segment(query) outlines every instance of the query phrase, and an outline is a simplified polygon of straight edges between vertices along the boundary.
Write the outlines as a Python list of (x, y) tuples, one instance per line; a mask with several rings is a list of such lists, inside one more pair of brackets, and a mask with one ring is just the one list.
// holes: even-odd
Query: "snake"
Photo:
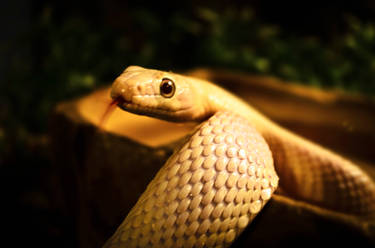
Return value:
[(115, 105), (128, 112), (174, 122), (197, 122), (196, 127), (176, 149), (157, 173), (121, 224), (103, 247), (229, 247), (258, 214), (277, 190), (295, 199), (310, 203), (322, 208), (363, 218), (375, 218), (375, 184), (369, 176), (351, 161), (280, 126), (258, 111), (249, 104), (225, 89), (209, 81), (175, 73), (145, 68), (133, 65), (128, 67), (116, 78), (111, 87), (111, 97)]

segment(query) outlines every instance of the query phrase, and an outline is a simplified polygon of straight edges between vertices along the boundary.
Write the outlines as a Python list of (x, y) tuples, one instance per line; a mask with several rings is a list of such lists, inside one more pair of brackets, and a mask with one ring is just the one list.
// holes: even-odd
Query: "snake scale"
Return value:
[(371, 219), (375, 214), (375, 184), (363, 171), (351, 162), (318, 145), (304, 139), (279, 126), (237, 97), (212, 83), (199, 79), (168, 72), (143, 68), (138, 66), (129, 66), (112, 84), (111, 96), (119, 107), (130, 112), (176, 122), (193, 121), (200, 123), (185, 142), (177, 149), (160, 170), (114, 234), (103, 247), (228, 247), (261, 210), (278, 186), (289, 196), (332, 210)]

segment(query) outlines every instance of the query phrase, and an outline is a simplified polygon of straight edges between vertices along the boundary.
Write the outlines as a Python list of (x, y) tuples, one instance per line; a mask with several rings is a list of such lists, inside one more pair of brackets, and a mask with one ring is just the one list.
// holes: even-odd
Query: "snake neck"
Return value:
[(247, 103), (243, 100), (224, 89), (214, 84), (204, 81), (200, 83), (200, 90), (205, 96), (206, 101), (203, 107), (204, 107), (206, 114), (206, 118), (208, 118), (219, 111), (230, 111), (240, 115), (245, 118), (249, 120), (256, 129), (262, 134), (270, 132), (270, 130), (273, 132), (279, 132), (283, 129), (280, 127)]

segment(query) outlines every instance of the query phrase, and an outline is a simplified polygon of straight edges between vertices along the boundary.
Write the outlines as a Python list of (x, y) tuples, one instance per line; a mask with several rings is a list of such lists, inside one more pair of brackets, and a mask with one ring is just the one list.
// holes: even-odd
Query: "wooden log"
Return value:
[[(140, 118), (122, 111), (116, 111), (108, 122), (106, 128), (111, 128), (111, 133), (97, 128), (98, 122), (108, 102), (108, 89), (96, 91), (88, 97), (74, 101), (60, 104), (52, 116), (50, 125), (52, 145), (56, 168), (60, 177), (63, 193), (64, 205), (59, 201), (63, 212), (75, 220), (74, 227), (76, 231), (79, 247), (97, 247), (101, 245), (121, 222), (124, 217), (136, 201), (154, 175), (172, 152), (171, 141), (178, 138), (164, 134), (170, 129), (168, 123), (149, 118)], [(162, 135), (160, 139), (152, 139), (151, 129), (160, 127), (160, 133), (154, 136)], [(177, 127), (174, 134), (178, 137), (185, 134)]]
[[(138, 116), (122, 111), (116, 110), (102, 129), (98, 128), (98, 123), (110, 100), (108, 88), (104, 88), (82, 98), (59, 104), (51, 116), (50, 135), (55, 166), (58, 172), (62, 190), (62, 200), (56, 193), (55, 201), (66, 215), (73, 220), (72, 227), (76, 235), (77, 247), (99, 247), (112, 235), (146, 187), (148, 183), (171, 154), (175, 146), (180, 143), (193, 127), (193, 123), (183, 124), (169, 123), (151, 118)], [(361, 100), (346, 98), (334, 93), (329, 97), (327, 93), (302, 87), (300, 91), (290, 90), (278, 82), (269, 83), (270, 78), (251, 78), (210, 70), (197, 70), (189, 73), (223, 83), (224, 87), (238, 93), (276, 121), (293, 129), (306, 136), (321, 141), (328, 134), (341, 139), (329, 139), (326, 143), (330, 148), (349, 155), (358, 160), (371, 175), (375, 177), (373, 156), (368, 156), (374, 150), (367, 146), (375, 143), (375, 118), (370, 114), (375, 109), (372, 103), (365, 103)], [(304, 246), (324, 244), (354, 244), (364, 247), (375, 246), (375, 223), (326, 210), (276, 194), (262, 212), (237, 240), (233, 247), (256, 245), (272, 247), (279, 247), (305, 241)], [(344, 116), (350, 116), (351, 132), (341, 123)], [(357, 111), (355, 106), (367, 106)], [(295, 111), (301, 107), (303, 111)]]

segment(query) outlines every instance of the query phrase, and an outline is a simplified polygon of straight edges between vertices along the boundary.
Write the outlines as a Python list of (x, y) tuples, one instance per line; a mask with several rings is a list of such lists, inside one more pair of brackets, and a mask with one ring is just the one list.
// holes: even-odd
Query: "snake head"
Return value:
[(111, 91), (111, 97), (118, 102), (118, 106), (124, 110), (137, 114), (150, 116), (170, 121), (195, 121), (202, 120), (204, 116), (203, 98), (196, 95), (199, 93), (194, 87), (190, 78), (169, 72), (147, 69), (137, 66), (129, 66), (113, 83)]

